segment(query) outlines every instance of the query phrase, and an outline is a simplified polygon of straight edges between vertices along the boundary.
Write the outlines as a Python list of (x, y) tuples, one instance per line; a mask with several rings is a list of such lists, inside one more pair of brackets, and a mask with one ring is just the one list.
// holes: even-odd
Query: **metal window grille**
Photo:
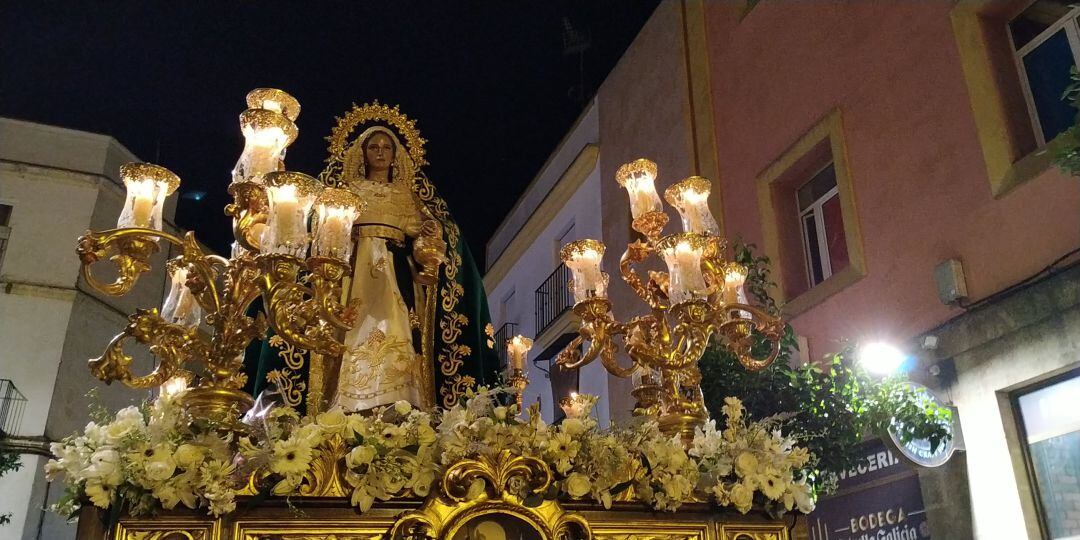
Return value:
[(535, 336), (539, 336), (561, 315), (573, 307), (573, 301), (568, 285), (571, 279), (571, 272), (564, 264), (560, 264), (544, 281), (535, 291), (535, 311), (536, 329)]
[(19, 391), (11, 380), (7, 379), (0, 379), (0, 437), (4, 437), (13, 435), (19, 431), (23, 414), (27, 401), (26, 397)]
[(500, 362), (500, 367), (504, 367), (508, 365), (509, 359), (507, 345), (508, 340), (517, 334), (518, 325), (516, 323), (506, 322), (494, 334), (495, 347), (497, 351)]

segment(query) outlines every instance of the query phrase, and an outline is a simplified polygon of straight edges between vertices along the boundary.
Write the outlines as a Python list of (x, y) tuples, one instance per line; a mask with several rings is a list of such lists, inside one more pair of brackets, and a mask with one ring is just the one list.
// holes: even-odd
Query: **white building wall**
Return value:
[[(502, 223), (487, 246), (488, 267), (512, 263), (499, 279), (492, 280), (491, 273), (485, 279), (489, 306), (496, 329), (508, 322), (518, 324), (518, 333), (536, 339), (536, 306), (535, 291), (561, 263), (558, 253), (562, 242), (587, 238), (602, 239), (600, 207), (600, 176), (598, 160), (579, 187), (553, 215), (542, 213), (540, 207), (563, 176), (586, 147), (598, 143), (598, 112), (594, 103), (580, 118)], [(539, 402), (545, 419), (553, 421), (557, 404), (553, 403), (551, 384), (545, 373), (529, 362), (525, 371), (530, 381), (523, 398), (526, 406)], [(599, 363), (582, 368), (579, 375), (579, 392), (600, 396), (596, 411), (601, 423), (606, 425), (610, 418), (607, 396), (607, 374)], [(527, 225), (538, 221), (547, 223), (531, 240), (524, 250), (516, 253), (506, 250)], [(533, 356), (550, 344), (539, 341), (533, 347)], [(514, 301), (507, 307), (506, 300), (512, 293)], [(516, 257), (513, 261), (499, 260), (503, 257)], [(540, 367), (549, 368), (544, 361)], [(545, 338), (553, 333), (545, 331)]]
[[(159, 307), (163, 295), (164, 279), (163, 262), (172, 252), (167, 246), (152, 260), (155, 270), (144, 275), (130, 296), (119, 299), (92, 293), (79, 275), (79, 264), (75, 250), (77, 238), (89, 229), (102, 230), (114, 227), (125, 195), (118, 174), (120, 164), (139, 160), (111, 137), (56, 127), (0, 118), (0, 203), (12, 205), (11, 234), (0, 270), (0, 378), (11, 379), (26, 399), (19, 429), (13, 433), (19, 445), (47, 449), (49, 442), (67, 436), (87, 423), (91, 404), (86, 395), (91, 388), (99, 389), (97, 402), (111, 410), (141, 400), (148, 394), (115, 384), (108, 387), (91, 377), (85, 361), (101, 354), (109, 339), (122, 330), (128, 314), (138, 307)], [(74, 526), (44, 511), (47, 500), (55, 501), (62, 492), (62, 485), (48, 485), (41, 469), (48, 457), (27, 453), (21, 455), (22, 469), (0, 478), (0, 513), (12, 512), (12, 523), (0, 528), (0, 539), (74, 538)], [(170, 223), (175, 209), (175, 195), (168, 200), (163, 216)], [(145, 351), (131, 351), (143, 368), (151, 365)], [(111, 275), (104, 271), (99, 278), (108, 281)]]

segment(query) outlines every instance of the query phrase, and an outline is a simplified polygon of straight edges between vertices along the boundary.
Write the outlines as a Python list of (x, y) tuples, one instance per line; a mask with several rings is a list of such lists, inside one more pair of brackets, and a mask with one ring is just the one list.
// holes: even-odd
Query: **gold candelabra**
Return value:
[[(623, 165), (617, 172), (617, 181), (629, 192), (633, 229), (645, 237), (629, 244), (619, 263), (620, 277), (649, 308), (649, 313), (623, 323), (616, 321), (608, 295), (608, 275), (600, 269), (605, 246), (597, 240), (580, 240), (564, 245), (560, 256), (574, 275), (569, 285), (575, 299), (574, 311), (581, 319), (579, 334), (560, 354), (557, 362), (569, 368), (578, 368), (599, 358), (606, 371), (620, 377), (633, 377), (636, 415), (656, 416), (662, 430), (669, 435), (679, 434), (687, 441), (708, 418), (700, 385), (702, 376), (697, 364), (714, 335), (749, 371), (764, 369), (776, 359), (784, 326), (783, 321), (748, 303), (743, 288), (748, 269), (724, 259), (725, 242), (719, 237), (719, 227), (707, 205), (711, 183), (702, 177), (690, 177), (665, 190), (665, 199), (680, 212), (684, 232), (662, 235), (668, 219), (654, 185), (657, 171), (655, 163), (643, 158)], [(644, 280), (633, 268), (655, 254), (666, 264), (667, 272), (650, 271)], [(620, 343), (633, 364), (625, 368), (617, 361)], [(754, 356), (755, 343), (768, 343), (768, 353)], [(583, 354), (580, 349), (585, 341), (589, 345)]]
[[(235, 199), (224, 211), (233, 218), (235, 242), (229, 259), (205, 252), (190, 231), (182, 237), (163, 231), (161, 213), (165, 198), (179, 187), (180, 178), (161, 166), (134, 162), (121, 167), (121, 175), (128, 192), (116, 229), (88, 232), (79, 239), (77, 249), (86, 283), (103, 293), (116, 296), (128, 294), (143, 273), (151, 270), (150, 257), (159, 251), (161, 240), (180, 246), (181, 255), (167, 262), (171, 285), (162, 309), (140, 309), (129, 317), (129, 325), (107, 345), (103, 355), (89, 362), (92, 373), (107, 384), (117, 380), (133, 388), (154, 388), (172, 381), (194, 379), (194, 386), (183, 396), (185, 408), (193, 418), (208, 418), (230, 423), (252, 406), (252, 397), (242, 390), (246, 382), (242, 364), (246, 347), (252, 340), (265, 338), (268, 326), (285, 341), (301, 349), (335, 356), (344, 350), (338, 336), (353, 325), (356, 304), (341, 302), (341, 281), (350, 271), (351, 225), (364, 204), (350, 191), (325, 186), (306, 174), (284, 170), (284, 152), (297, 136), (295, 121), (301, 108), (296, 99), (279, 89), (255, 89), (247, 95), (248, 108), (239, 117), (246, 143), (227, 190)], [(135, 375), (131, 368), (133, 360), (122, 348), (129, 339), (146, 346), (158, 361), (150, 374)], [(110, 284), (97, 280), (92, 269), (97, 261), (111, 260), (116, 277)], [(263, 313), (248, 313), (253, 302), (262, 297)]]

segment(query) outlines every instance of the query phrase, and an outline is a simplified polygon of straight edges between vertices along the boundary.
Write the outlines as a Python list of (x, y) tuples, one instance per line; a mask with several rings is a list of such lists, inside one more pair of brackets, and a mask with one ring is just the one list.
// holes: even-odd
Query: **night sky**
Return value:
[[(288, 149), (287, 168), (317, 175), (327, 154), (325, 140), (335, 119), (352, 105), (376, 100), (402, 106), (428, 140), (428, 173), (460, 224), (480, 264), (485, 242), (583, 109), (587, 97), (592, 95), (657, 5), (658, 0), (514, 1), (255, 2), (35, 2), (5, 2), (0, 11), (0, 115), (111, 135), (142, 159), (168, 167), (183, 179), (177, 222), (223, 253), (231, 237), (222, 209), (229, 199), (225, 189), (243, 144), (237, 119), (248, 90), (258, 87), (280, 87), (300, 100), (299, 139)], [(588, 36), (590, 44), (583, 54), (564, 51), (565, 26)]]

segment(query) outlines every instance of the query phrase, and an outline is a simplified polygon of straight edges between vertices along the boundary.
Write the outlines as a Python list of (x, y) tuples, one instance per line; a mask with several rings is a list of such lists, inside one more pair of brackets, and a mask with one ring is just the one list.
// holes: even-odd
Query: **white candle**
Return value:
[(607, 276), (602, 272), (601, 263), (605, 248), (603, 244), (595, 240), (578, 240), (565, 245), (561, 254), (561, 258), (573, 274), (573, 291), (576, 304), (589, 298), (596, 297), (602, 298), (606, 297)]
[(278, 235), (281, 244), (286, 244), (295, 240), (299, 214), (300, 203), (297, 197), (296, 186), (288, 184), (276, 187), (273, 194), (274, 202), (274, 210)]
[(707, 288), (701, 268), (702, 247), (693, 245), (693, 238), (688, 238), (683, 235), (665, 238), (661, 250), (669, 271), (669, 279), (668, 295), (673, 304), (700, 297)]
[(705, 178), (694, 176), (686, 179), (668, 188), (665, 192), (665, 199), (679, 211), (684, 231), (692, 233), (716, 235), (720, 233), (719, 227), (708, 206), (708, 199), (711, 188), (710, 182)]
[(745, 269), (737, 265), (730, 265), (725, 274), (725, 283), (724, 300), (728, 303), (745, 303), (745, 295), (743, 291), (746, 275)]
[(524, 370), (524, 365), (527, 354), (533, 344), (533, 340), (520, 335), (517, 335), (508, 340), (507, 347), (510, 358), (511, 367), (515, 370)]
[(620, 166), (616, 173), (616, 179), (627, 191), (630, 201), (632, 215), (635, 220), (647, 213), (655, 211), (662, 211), (662, 204), (656, 192), (654, 182), (656, 175), (656, 164), (646, 159), (639, 159)]
[(155, 193), (156, 189), (156, 182), (148, 179), (146, 180), (132, 182), (129, 186), (132, 196), (132, 218), (134, 227), (152, 228), (153, 213), (156, 201)]
[(344, 260), (348, 259), (350, 248), (350, 229), (356, 213), (350, 208), (336, 207), (324, 207), (324, 217), (320, 231), (320, 254)]

